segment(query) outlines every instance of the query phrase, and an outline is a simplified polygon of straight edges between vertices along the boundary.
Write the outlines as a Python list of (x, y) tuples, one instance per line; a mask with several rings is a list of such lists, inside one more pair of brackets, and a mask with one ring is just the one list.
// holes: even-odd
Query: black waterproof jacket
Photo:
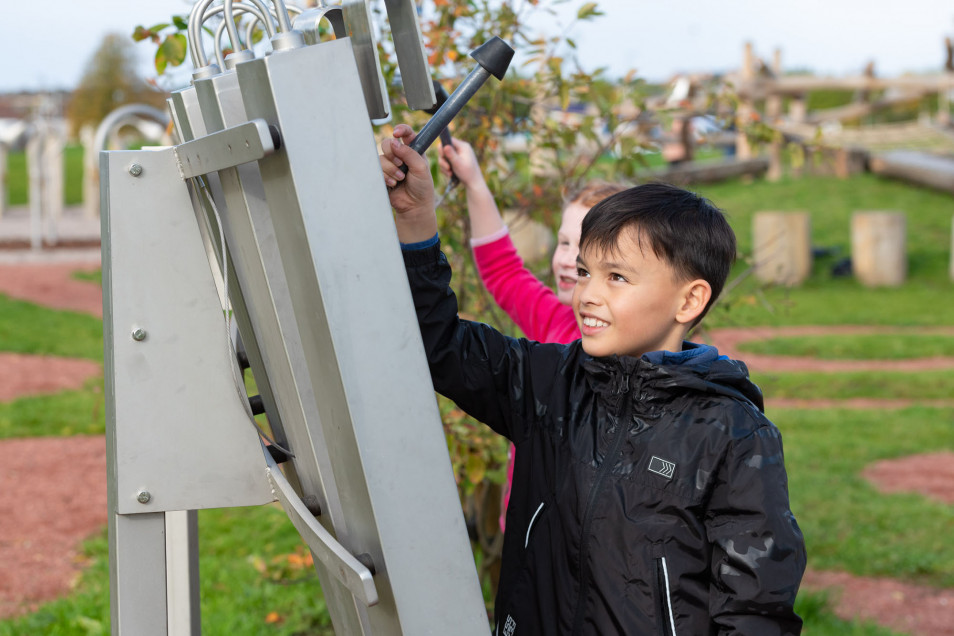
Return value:
[(668, 363), (661, 352), (641, 357), (591, 358), (578, 342), (567, 345), (547, 344), (505, 337), (484, 324), (458, 320), (456, 299), (449, 287), (450, 269), (438, 246), (404, 252), (407, 269), (435, 389), (516, 444), (516, 458), (494, 622), (494, 636), (559, 635), (565, 634), (610, 635), (799, 634), (802, 622), (792, 609), (806, 561), (803, 538), (790, 509), (780, 433), (762, 413), (762, 399), (742, 363), (726, 359), (709, 346), (680, 365)]

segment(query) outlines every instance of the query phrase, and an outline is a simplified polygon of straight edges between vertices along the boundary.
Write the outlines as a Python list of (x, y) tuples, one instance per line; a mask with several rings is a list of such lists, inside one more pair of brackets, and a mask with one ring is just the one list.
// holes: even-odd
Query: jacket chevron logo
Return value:
[(673, 477), (675, 467), (675, 463), (653, 456), (649, 464), (648, 470), (669, 479)]

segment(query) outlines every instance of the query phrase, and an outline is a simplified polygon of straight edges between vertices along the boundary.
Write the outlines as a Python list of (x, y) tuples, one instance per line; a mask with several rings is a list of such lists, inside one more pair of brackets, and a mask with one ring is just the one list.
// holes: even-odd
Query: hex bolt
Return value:
[(137, 177), (141, 175), (143, 171), (143, 169), (141, 165), (137, 163), (133, 163), (129, 168), (129, 174), (133, 176), (133, 177)]
[(146, 331), (141, 328), (137, 328), (131, 333), (133, 340), (141, 342), (146, 338)]
[(151, 499), (151, 494), (145, 490), (141, 490), (137, 495), (137, 501), (142, 504), (147, 504)]
[(372, 576), (376, 574), (376, 570), (371, 555), (368, 553), (359, 553), (361, 554), (355, 555), (355, 559), (369, 570)]

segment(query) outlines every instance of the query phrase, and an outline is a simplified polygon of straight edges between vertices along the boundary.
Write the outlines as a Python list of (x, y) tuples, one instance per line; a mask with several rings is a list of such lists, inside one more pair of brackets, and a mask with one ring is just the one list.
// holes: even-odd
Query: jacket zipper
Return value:
[(612, 442), (611, 448), (600, 467), (596, 481), (590, 491), (581, 531), (581, 543), (579, 560), (578, 577), (580, 584), (579, 595), (575, 611), (572, 634), (579, 634), (583, 625), (585, 602), (588, 584), (585, 565), (588, 555), (589, 537), (594, 505), (601, 491), (607, 476), (615, 463), (622, 446), (622, 442), (628, 432), (632, 401), (627, 391), (629, 376), (623, 376), (624, 381), (619, 391), (623, 407), (617, 419), (618, 423), (618, 430)]
[(541, 502), (531, 519), (528, 526), (525, 538), (525, 550), (527, 549), (529, 541), (530, 534), (534, 524), (537, 518), (544, 508), (545, 506), (545, 502)]
[(665, 556), (654, 559), (655, 561), (657, 610), (659, 630), (661, 636), (676, 636), (674, 617), (672, 609), (667, 562)]

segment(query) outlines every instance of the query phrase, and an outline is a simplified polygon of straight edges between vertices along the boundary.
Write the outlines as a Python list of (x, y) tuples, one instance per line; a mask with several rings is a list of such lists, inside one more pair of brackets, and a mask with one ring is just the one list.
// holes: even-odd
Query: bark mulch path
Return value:
[[(107, 523), (105, 442), (103, 436), (77, 436), (65, 438), (31, 438), (4, 440), (0, 444), (3, 459), (0, 477), (0, 618), (33, 611), (38, 605), (68, 593), (83, 564), (77, 551), (82, 541)], [(902, 632), (939, 636), (954, 636), (954, 591), (907, 584), (895, 580), (853, 576), (844, 572), (807, 572), (803, 584), (806, 589), (831, 589), (835, 612), (844, 619), (862, 618)], [(771, 371), (921, 370), (954, 368), (954, 357), (899, 361), (823, 361), (811, 359), (739, 354), (737, 344), (750, 339), (815, 334), (858, 333), (900, 333), (905, 329), (858, 327), (796, 327), (717, 330), (708, 335), (726, 356), (743, 358), (752, 370)], [(0, 264), (0, 293), (39, 304), (102, 316), (102, 298), (99, 286), (70, 278), (73, 271), (94, 269), (96, 265), (59, 263), (18, 265)], [(0, 402), (27, 395), (80, 387), (89, 378), (101, 373), (101, 366), (85, 361), (15, 354), (0, 354)], [(883, 492), (915, 491), (954, 504), (954, 453), (943, 452), (875, 463), (864, 474)], [(902, 408), (914, 403), (902, 400), (769, 400), (769, 405), (778, 408)], [(954, 334), (954, 328), (927, 330), (916, 331)], [(946, 407), (954, 401), (936, 400), (930, 403)]]

